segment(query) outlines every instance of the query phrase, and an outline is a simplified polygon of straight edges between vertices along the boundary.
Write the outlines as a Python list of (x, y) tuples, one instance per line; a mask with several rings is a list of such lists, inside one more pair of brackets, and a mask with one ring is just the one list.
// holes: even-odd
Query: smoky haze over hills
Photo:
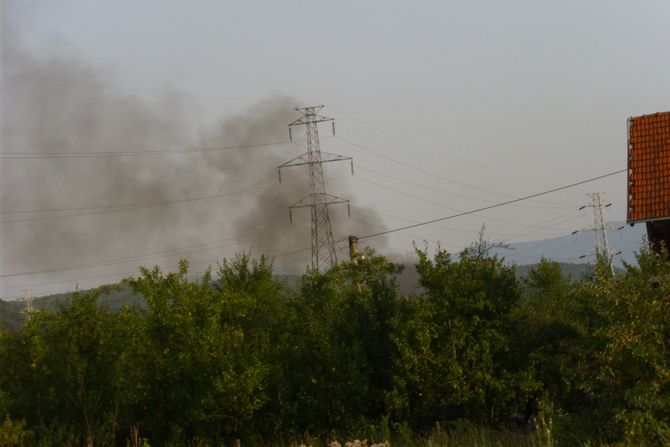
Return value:
[[(340, 258), (346, 258), (346, 235), (364, 236), (391, 229), (386, 238), (361, 238), (386, 256), (412, 251), (413, 241), (434, 251), (439, 245), (456, 254), (475, 239), (483, 223), (492, 242), (539, 241), (514, 252), (520, 263), (534, 262), (543, 254), (574, 258), (585, 253), (564, 253), (558, 248), (573, 241), (540, 242), (592, 224), (592, 215), (579, 209), (593, 192), (603, 192), (612, 203), (610, 220), (625, 219), (626, 117), (668, 110), (670, 65), (662, 62), (668, 42), (667, 1), (645, 8), (632, 8), (628, 3), (597, 5), (521, 2), (517, 8), (493, 2), (484, 9), (471, 2), (432, 2), (419, 9), (410, 4), (367, 4), (355, 14), (340, 3), (310, 3), (294, 9), (271, 1), (266, 4), (212, 2), (197, 8), (185, 2), (82, 1), (50, 2), (7, 0), (0, 3), (2, 64), (0, 155), (0, 298), (18, 297), (28, 288), (36, 295), (91, 287), (137, 273), (137, 265), (175, 268), (179, 258), (190, 258), (193, 274), (242, 250), (275, 255), (276, 273), (302, 272), (309, 262), (310, 220), (308, 209), (297, 210), (290, 226), (287, 207), (308, 194), (304, 168), (287, 168), (278, 184), (276, 166), (304, 152), (304, 133), (295, 129), (296, 144), (289, 144), (287, 124), (299, 117), (293, 107), (325, 104), (324, 115), (336, 118), (338, 137), (330, 138), (328, 125), (321, 128), (321, 149), (355, 157), (355, 174), (351, 176), (347, 162), (325, 165), (328, 193), (353, 200), (351, 220), (341, 204), (330, 208)], [(8, 154), (94, 152), (104, 156), (20, 158)], [(493, 208), (488, 206), (598, 178), (542, 197)], [(162, 155), (118, 153), (163, 150)]]
[[(92, 269), (2, 279), (5, 286), (66, 278), (87, 278), (97, 274), (136, 272), (136, 266), (161, 264), (168, 268), (174, 266), (179, 258), (189, 258), (202, 266), (243, 250), (274, 256), (277, 267), (302, 270), (309, 262), (309, 211), (294, 213), (294, 225), (289, 224), (287, 207), (307, 194), (306, 169), (292, 168), (283, 174), (284, 184), (278, 184), (276, 166), (306, 150), (299, 144), (268, 144), (288, 141), (287, 124), (299, 116), (293, 108), (304, 104), (300, 100), (279, 95), (257, 103), (210, 126), (200, 125), (197, 100), (174, 94), (145, 94), (103, 87), (110, 84), (110, 74), (103, 68), (91, 66), (67, 50), (42, 59), (21, 49), (20, 34), (3, 22), (2, 143), (3, 153), (92, 153), (90, 157), (64, 157), (12, 158), (2, 160), (0, 198), (3, 212), (1, 270), (3, 274), (51, 270), (149, 254), (154, 256), (106, 265), (105, 269)], [(355, 209), (354, 220), (348, 220), (346, 206), (336, 206), (330, 211), (336, 240), (344, 238), (350, 233), (378, 231), (382, 224), (372, 212)], [(138, 156), (108, 156), (111, 152), (195, 150), (191, 153), (149, 154)], [(350, 199), (355, 204), (354, 194), (346, 189), (346, 178), (328, 191)], [(335, 175), (345, 176), (349, 166), (334, 169)], [(95, 208), (136, 204), (129, 209)], [(297, 141), (305, 137), (300, 130), (294, 134)], [(169, 256), (166, 251), (189, 248)], [(186, 200), (213, 196), (224, 196), (210, 199)], [(178, 203), (150, 205), (160, 201)]]

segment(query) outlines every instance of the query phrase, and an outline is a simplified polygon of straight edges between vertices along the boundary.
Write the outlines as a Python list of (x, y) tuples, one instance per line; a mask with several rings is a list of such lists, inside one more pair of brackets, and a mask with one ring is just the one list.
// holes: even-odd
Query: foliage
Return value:
[(397, 289), (395, 277), (400, 268), (371, 252), (366, 252), (357, 262), (340, 265), (325, 273), (313, 271), (304, 276), (299, 295), (291, 302), (295, 313), (299, 316), (292, 328), (292, 352), (287, 355), (289, 374), (287, 393), (295, 397), (286, 408), (286, 417), (294, 431), (327, 432), (331, 429), (351, 427), (378, 416), (384, 410), (386, 393), (390, 390), (395, 349), (391, 336), (396, 315)]
[(0, 385), (10, 398), (9, 407), (11, 415), (23, 419), (36, 431), (38, 438), (44, 432), (58, 426), (61, 435), (66, 439), (79, 439), (78, 443), (92, 445), (95, 440), (111, 436), (116, 419), (116, 409), (114, 384), (117, 371), (116, 364), (121, 343), (113, 337), (117, 332), (114, 328), (116, 317), (96, 305), (96, 292), (84, 295), (75, 293), (70, 304), (61, 306), (57, 311), (46, 311), (33, 314), (19, 333), (13, 337), (7, 335), (2, 344), (3, 368)]
[[(164, 275), (157, 269), (143, 272), (143, 276), (130, 282), (135, 292), (146, 297), (148, 309), (139, 313), (138, 324), (126, 359), (127, 381), (126, 387), (133, 398), (128, 409), (133, 421), (160, 442), (179, 442), (196, 437), (232, 438), (241, 436), (244, 426), (268, 399), (267, 392), (270, 381), (271, 364), (266, 357), (271, 355), (272, 320), (276, 315), (281, 288), (271, 279), (271, 266), (264, 260), (250, 266), (248, 257), (243, 256), (221, 266), (218, 281), (213, 283), (208, 272), (198, 283), (187, 280), (187, 265), (183, 263), (179, 272)], [(132, 319), (137, 319), (137, 315), (128, 315)]]
[(142, 269), (138, 277), (128, 279), (121, 293), (143, 298), (145, 304), (111, 309), (104, 303), (107, 289), (75, 294), (59, 305), (33, 313), (19, 328), (0, 333), (0, 440), (3, 445), (229, 445), (239, 438), (244, 445), (267, 445), (288, 439), (324, 446), (345, 435), (393, 445), (615, 445), (670, 445), (670, 359), (667, 348), (670, 337), (670, 265), (664, 257), (642, 249), (638, 265), (614, 274), (602, 258), (588, 277), (567, 280), (558, 264), (543, 260), (520, 281), (482, 239), (456, 257), (441, 249), (432, 255), (418, 249), (416, 266), (422, 289), (403, 297), (397, 285), (401, 268), (370, 250), (325, 272), (308, 271), (295, 289), (274, 278), (270, 260), (242, 254), (195, 280), (189, 279), (186, 261), (176, 273), (164, 273), (159, 269)]
[(397, 339), (403, 353), (396, 367), (402, 372), (397, 382), (400, 389), (395, 396), (405, 395), (404, 409), (413, 422), (420, 426), (430, 424), (437, 420), (464, 418), (476, 421), (493, 422), (503, 415), (511, 398), (511, 378), (505, 358), (511, 347), (508, 335), (511, 312), (519, 298), (519, 291), (513, 269), (504, 266), (501, 260), (488, 254), (482, 247), (474, 247), (463, 252), (456, 263), (446, 251), (439, 250), (431, 260), (426, 252), (418, 251), (419, 261), (417, 265), (425, 295), (415, 299), (411, 322), (406, 327), (406, 333)]
[(670, 342), (670, 269), (666, 254), (660, 255), (644, 249), (638, 256), (639, 267), (628, 266), (626, 274), (600, 285), (599, 290), (607, 304), (607, 317), (610, 323), (602, 330), (607, 343), (600, 355), (603, 367), (600, 372), (600, 378), (604, 383), (603, 406), (614, 418), (626, 441), (631, 444), (670, 445), (670, 354), (668, 350)]
[(0, 331), (8, 330), (15, 331), (20, 327), (24, 320), (24, 315), (21, 311), (23, 310), (23, 303), (19, 301), (5, 301), (0, 299)]
[(10, 447), (22, 445), (26, 440), (25, 421), (13, 421), (7, 416), (0, 426), (0, 445)]

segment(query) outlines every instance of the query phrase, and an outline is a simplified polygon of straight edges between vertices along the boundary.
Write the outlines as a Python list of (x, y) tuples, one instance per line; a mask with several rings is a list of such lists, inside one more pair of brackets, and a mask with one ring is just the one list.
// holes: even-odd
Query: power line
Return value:
[(441, 193), (465, 199), (481, 201), (491, 203), (495, 203), (495, 201), (488, 200), (475, 197), (457, 194), (450, 192), (412, 182), (387, 174), (371, 169), (365, 167), (358, 164), (356, 169), (359, 169), (370, 172), (374, 174), (405, 183), (406, 184), (415, 186)]
[(258, 186), (243, 190), (206, 196), (199, 196), (188, 198), (162, 201), (146, 202), (132, 203), (112, 205), (84, 206), (78, 207), (39, 209), (13, 210), (1, 210), (0, 214), (36, 213), (59, 212), (77, 211), (86, 210), (128, 208), (133, 209), (138, 207), (162, 205), (192, 201), (215, 199), (228, 196), (246, 194), (251, 192), (278, 189), (277, 185), (265, 187)]
[[(547, 240), (541, 241), (537, 243), (531, 245), (520, 250), (515, 253), (517, 255), (525, 253), (532, 252), (539, 247), (559, 242), (570, 234), (565, 234), (565, 235), (554, 238)], [(573, 238), (571, 241), (557, 247), (552, 248), (548, 250), (543, 250), (541, 254), (549, 253), (556, 250), (567, 247), (572, 246), (576, 244), (576, 239)], [(530, 256), (526, 256), (527, 259)], [(537, 255), (534, 256), (537, 257)]]
[[(400, 235), (410, 238), (414, 241), (419, 240), (440, 244), (456, 248), (460, 248), (459, 246), (434, 239), (423, 237), (422, 236), (410, 233), (399, 232)], [(374, 227), (385, 228), (384, 225), (377, 224), (370, 222), (358, 219), (353, 218), (350, 220), (357, 222)]]
[[(361, 118), (349, 112), (332, 107), (331, 109), (349, 117), (351, 119), (367, 125), (371, 128), (399, 139), (425, 150), (433, 156), (437, 151), (436, 149), (406, 136), (384, 128), (370, 121)], [(472, 160), (451, 155), (446, 156), (449, 158), (462, 161), (473, 165), (478, 164), (485, 166), (492, 167), (486, 163), (482, 163), (481, 160), (474, 162)], [(553, 205), (558, 205), (567, 207), (572, 205), (553, 203)], [(504, 196), (507, 194), (496, 193)], [(506, 196), (510, 197), (512, 196), (508, 195)]]
[[(461, 232), (466, 233), (479, 234), (479, 230), (474, 230), (470, 228), (458, 228), (442, 226), (435, 225), (434, 228), (449, 231)], [(375, 210), (375, 214), (386, 217), (406, 222), (415, 223), (419, 223), (419, 221), (412, 219), (391, 214), (379, 212), (380, 211)], [(368, 208), (360, 207), (353, 205), (352, 204), (352, 208), (356, 208), (367, 211), (369, 210)]]
[(219, 198), (230, 197), (258, 192), (264, 192), (279, 189), (276, 185), (269, 187), (257, 187), (244, 190), (226, 193), (165, 201), (146, 202), (131, 204), (127, 204), (96, 206), (73, 207), (67, 208), (39, 209), (4, 211), (0, 211), (1, 214), (37, 213), (99, 210), (82, 213), (57, 215), (53, 216), (43, 216), (22, 218), (16, 219), (0, 220), (0, 223), (10, 223), (71, 217), (75, 217), (100, 214), (119, 211), (123, 211), (170, 205), (196, 201), (210, 200)]
[[(0, 297), (0, 300), (7, 301), (19, 300), (19, 299), (23, 298), (23, 295), (14, 295), (12, 296), (4, 296)], [(54, 295), (58, 294), (71, 293), (71, 291), (69, 290), (59, 290), (51, 292), (50, 291), (49, 295)], [(45, 296), (47, 295), (42, 295), (33, 297), (33, 299), (40, 298), (41, 296)]]
[[(531, 234), (526, 232), (535, 228), (542, 229), (567, 232), (568, 230), (555, 228), (547, 226), (540, 226), (567, 215), (566, 213), (535, 225), (530, 225), (526, 228), (517, 232), (511, 234), (503, 233), (489, 232), (487, 229), (486, 235), (501, 236), (501, 240), (504, 240), (514, 235), (525, 234)], [(475, 230), (471, 228), (460, 228), (434, 225), (434, 228), (447, 231), (475, 234), (480, 234), (480, 230)], [(417, 220), (381, 212), (375, 210), (375, 214), (382, 216), (406, 222), (415, 223), (420, 223)], [(358, 207), (352, 204), (352, 208), (356, 208), (367, 211), (369, 208)], [(571, 211), (569, 213), (571, 214), (575, 211)], [(559, 221), (557, 223), (561, 223), (564, 221)]]
[[(5, 274), (0, 274), (0, 278), (49, 273), (98, 267), (129, 262), (144, 259), (185, 254), (218, 248), (222, 248), (239, 245), (253, 241), (253, 239), (243, 241), (200, 248), (191, 250), (190, 248), (206, 244), (198, 244), (182, 248), (150, 253), (142, 255), (138, 255), (121, 258), (117, 258), (71, 266), (63, 267), (57, 267), (49, 269), (24, 272), (11, 273)], [(217, 242), (221, 242), (230, 239), (225, 239)]]
[(105, 275), (98, 275), (90, 277), (82, 278), (76, 278), (61, 280), (57, 280), (37, 283), (17, 285), (11, 286), (4, 286), (0, 287), (0, 290), (13, 289), (19, 289), (33, 287), (65, 283), (75, 283), (87, 281), (97, 279), (118, 277), (120, 276), (125, 277), (131, 275), (135, 273), (135, 271), (131, 272), (113, 273)]
[[(360, 149), (371, 153), (377, 156), (412, 170), (438, 179), (453, 184), (487, 193), (505, 197), (513, 197), (512, 195), (496, 191), (483, 188), (454, 180), (434, 173), (411, 165), (388, 156), (380, 152), (370, 149), (359, 144), (345, 139), (335, 135), (335, 138)], [(477, 199), (475, 200), (488, 201), (484, 199)], [(565, 206), (564, 204), (560, 204), (560, 206)]]
[(354, 177), (365, 182), (375, 185), (382, 188), (387, 189), (396, 193), (425, 203), (430, 204), (446, 209), (453, 211), (461, 211), (454, 208), (449, 207), (440, 203), (429, 200), (422, 197), (411, 194), (406, 192), (368, 179), (360, 176), (359, 174), (355, 174)]
[[(450, 207), (437, 202), (432, 201), (415, 195), (410, 194), (404, 191), (393, 188), (368, 179), (360, 176), (358, 173), (353, 176), (358, 179), (377, 186), (383, 188), (387, 189), (401, 195), (429, 204), (442, 208), (458, 212), (462, 212), (461, 210)], [(502, 219), (489, 217), (488, 220), (502, 223), (512, 225), (523, 227), (531, 227), (531, 225), (506, 220)]]
[[(496, 203), (496, 201), (465, 195), (458, 194), (441, 189), (428, 186), (413, 182), (368, 168), (357, 164), (357, 169), (361, 169), (383, 177), (391, 179), (410, 185), (422, 188), (428, 190), (469, 200), (475, 200), (490, 203)], [(553, 209), (557, 208), (554, 206), (525, 206), (525, 208)]]
[(415, 224), (402, 227), (381, 232), (358, 237), (359, 240), (378, 236), (417, 227), (468, 215), (515, 203), (563, 190), (591, 182), (622, 173), (626, 172), (628, 169), (623, 169), (595, 177), (541, 192), (503, 202), (456, 214), (449, 216), (422, 222)]
[(102, 151), (98, 152), (82, 151), (60, 152), (0, 152), (0, 159), (12, 160), (13, 159), (39, 159), (62, 158), (99, 158), (122, 157), (167, 155), (180, 154), (194, 154), (198, 153), (246, 149), (292, 144), (292, 142), (286, 141), (275, 142), (230, 146), (219, 146), (188, 149), (145, 150), (131, 151)]
[(511, 238), (518, 236), (527, 236), (531, 234), (527, 231), (536, 229), (541, 230), (550, 230), (568, 232), (568, 230), (561, 230), (551, 226), (546, 226), (550, 223), (555, 224), (553, 225), (571, 221), (576, 219), (581, 216), (574, 210), (572, 210), (567, 212), (530, 226), (526, 229), (503, 235), (501, 240), (511, 240)]
[(413, 166), (404, 162), (397, 160), (377, 151), (368, 148), (361, 145), (338, 136), (335, 136), (335, 138), (348, 144), (378, 156), (387, 160), (398, 164), (404, 167), (441, 180), (461, 186), (489, 193), (504, 195), (498, 192), (459, 182), (443, 176), (435, 174), (429, 171), (419, 168)]
[[(54, 284), (67, 283), (76, 283), (105, 278), (122, 278), (131, 276), (137, 273), (137, 269), (131, 272), (118, 272), (105, 275), (101, 275), (82, 277), (36, 283), (15, 285), (11, 286), (2, 286), (0, 289), (22, 289)], [(225, 247), (243, 244), (254, 241), (255, 239), (243, 241), (239, 243), (235, 243), (205, 247), (199, 249), (189, 250), (188, 249), (202, 245), (214, 244), (230, 240), (230, 238), (217, 241), (202, 243), (167, 251), (151, 253), (134, 257), (132, 258), (141, 259), (146, 259), (167, 256), (171, 256)], [(306, 251), (310, 248), (308, 244), (285, 250), (280, 250), (268, 253), (277, 257), (281, 257), (295, 253)], [(219, 258), (214, 259), (202, 260), (195, 262), (189, 261), (189, 267), (204, 264), (210, 264), (222, 260)], [(164, 269), (170, 269), (177, 268), (178, 264), (163, 266)], [(126, 258), (122, 258), (119, 263), (124, 262)], [(48, 292), (51, 293), (62, 293), (60, 292)], [(107, 263), (102, 265), (111, 265)], [(194, 270), (189, 273), (195, 273)]]
[[(45, 283), (41, 283), (11, 287), (3, 287), (3, 289), (10, 288), (21, 288), (30, 287), (38, 285), (46, 285), (59, 283), (72, 282), (76, 283), (99, 278), (110, 277), (127, 277), (137, 272), (122, 273), (83, 278), (77, 278), (69, 280), (55, 281)], [(268, 253), (268, 257), (273, 258), (280, 258), (307, 251), (311, 249), (310, 245), (303, 245), (288, 249)], [(188, 274), (197, 275), (202, 274), (210, 268), (212, 263), (221, 259), (212, 259), (207, 261), (189, 262), (189, 267), (209, 263), (210, 265), (205, 269), (190, 270)], [(72, 293), (71, 289), (60, 289), (60, 290), (45, 292), (39, 295), (44, 296), (67, 293)], [(0, 297), (1, 300), (13, 300), (21, 297), (21, 295), (13, 295)], [(168, 270), (179, 267), (178, 265), (173, 265), (162, 268)], [(93, 286), (89, 288), (95, 288), (98, 286)]]

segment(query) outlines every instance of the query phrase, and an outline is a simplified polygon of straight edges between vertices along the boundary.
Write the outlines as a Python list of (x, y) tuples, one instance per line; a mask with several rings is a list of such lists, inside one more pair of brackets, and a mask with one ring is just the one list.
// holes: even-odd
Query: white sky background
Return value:
[[(21, 30), (22, 45), (41, 59), (67, 51), (95, 67), (110, 85), (145, 90), (164, 90), (246, 101), (188, 98), (203, 125), (231, 115), (259, 100), (278, 94), (298, 98), (303, 105), (326, 104), (323, 114), (336, 118), (337, 136), (389, 157), (383, 158), (334, 138), (322, 138), (322, 150), (355, 157), (356, 175), (328, 181), (327, 190), (377, 212), (388, 229), (488, 205), (626, 168), (626, 118), (670, 109), (670, 3), (666, 1), (435, 1), (413, 2), (369, 1), (306, 2), (156, 1), (2, 1), (3, 21)], [(510, 242), (561, 236), (592, 223), (592, 215), (576, 209), (587, 202), (586, 192), (603, 191), (612, 205), (607, 220), (625, 220), (625, 175), (621, 175), (528, 202), (391, 235), (380, 250), (384, 253), (411, 251), (411, 240), (441, 241), (444, 247), (454, 252), (470, 243), (484, 222), (489, 239)], [(75, 281), (83, 287), (119, 278), (89, 279), (113, 271), (105, 268), (2, 278), (1, 298), (18, 297), (28, 285), (36, 294), (69, 289)], [(50, 259), (48, 264), (29, 265), (2, 258), (2, 275), (69, 265), (66, 260)], [(115, 257), (160, 251), (160, 242), (153, 241), (145, 247), (122, 247)], [(477, 189), (461, 186), (395, 163), (388, 158)], [(330, 177), (346, 176), (348, 167), (326, 168)], [(109, 198), (102, 197), (70, 206), (110, 203)], [(137, 262), (113, 267), (123, 273), (135, 270)], [(11, 169), (28, 169), (29, 161), (14, 161)], [(13, 238), (8, 224), (1, 229), (4, 241)], [(287, 159), (296, 154), (295, 148), (283, 149)], [(95, 247), (91, 247), (89, 262), (95, 262)], [(234, 250), (206, 256), (231, 256)], [(308, 226), (307, 214), (295, 218)], [(264, 180), (275, 181), (273, 171)], [(365, 241), (375, 247), (375, 238)]]

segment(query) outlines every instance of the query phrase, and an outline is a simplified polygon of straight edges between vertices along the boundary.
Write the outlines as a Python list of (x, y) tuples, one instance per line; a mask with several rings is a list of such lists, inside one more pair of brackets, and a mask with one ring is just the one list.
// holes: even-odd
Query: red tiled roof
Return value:
[(631, 222), (670, 219), (670, 112), (663, 112), (654, 114), (628, 118), (628, 196), (627, 221)]

